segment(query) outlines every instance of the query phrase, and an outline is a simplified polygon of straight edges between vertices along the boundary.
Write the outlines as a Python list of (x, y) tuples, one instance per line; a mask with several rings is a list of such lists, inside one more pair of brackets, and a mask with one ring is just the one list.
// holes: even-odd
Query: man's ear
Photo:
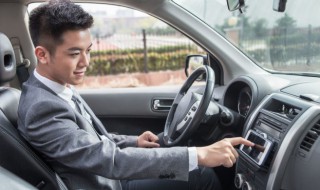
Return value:
[(35, 49), (35, 54), (38, 60), (39, 64), (48, 64), (49, 56), (50, 56), (49, 53), (45, 47), (41, 46), (37, 46)]

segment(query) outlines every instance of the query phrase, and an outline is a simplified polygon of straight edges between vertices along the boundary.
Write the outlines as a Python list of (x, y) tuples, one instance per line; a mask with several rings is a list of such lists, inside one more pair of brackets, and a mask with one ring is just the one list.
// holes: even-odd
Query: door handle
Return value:
[(173, 101), (173, 99), (165, 98), (159, 99), (161, 98), (156, 98), (158, 99), (153, 99), (152, 104), (152, 110), (157, 111), (169, 111), (172, 105)]

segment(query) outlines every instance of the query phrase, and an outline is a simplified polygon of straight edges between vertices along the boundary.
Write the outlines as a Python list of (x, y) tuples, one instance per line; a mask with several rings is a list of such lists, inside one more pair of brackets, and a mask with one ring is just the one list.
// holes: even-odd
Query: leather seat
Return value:
[(0, 166), (8, 170), (31, 184), (39, 189), (48, 190), (62, 189), (61, 190), (67, 189), (57, 174), (45, 163), (19, 134), (17, 128), (17, 119), (18, 117), (17, 112), (20, 95), (20, 90), (14, 88), (8, 87), (8, 82), (14, 78), (16, 73), (16, 63), (13, 48), (9, 39), (2, 33), (0, 33)]

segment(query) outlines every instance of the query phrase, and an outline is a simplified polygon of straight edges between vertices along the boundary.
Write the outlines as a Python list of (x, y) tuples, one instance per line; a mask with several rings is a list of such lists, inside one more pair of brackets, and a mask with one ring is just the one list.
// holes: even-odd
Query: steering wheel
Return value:
[[(166, 121), (164, 129), (164, 134), (163, 138), (165, 145), (170, 146), (176, 145), (189, 136), (197, 129), (201, 122), (204, 117), (209, 105), (213, 94), (214, 86), (214, 81), (215, 77), (212, 68), (206, 65), (203, 65), (194, 71), (188, 78), (179, 91), (174, 100)], [(203, 74), (205, 74), (206, 78), (206, 82), (204, 91), (203, 95), (195, 92), (190, 88), (197, 78)]]

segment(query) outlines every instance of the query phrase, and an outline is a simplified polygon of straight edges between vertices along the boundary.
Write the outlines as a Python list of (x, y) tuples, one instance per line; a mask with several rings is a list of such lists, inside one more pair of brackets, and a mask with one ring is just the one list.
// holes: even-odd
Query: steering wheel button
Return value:
[(192, 113), (189, 111), (188, 114), (189, 115)]
[(188, 116), (187, 115), (184, 119), (186, 122), (188, 120)]
[(197, 107), (195, 106), (194, 105), (191, 109), (192, 111), (196, 111)]

